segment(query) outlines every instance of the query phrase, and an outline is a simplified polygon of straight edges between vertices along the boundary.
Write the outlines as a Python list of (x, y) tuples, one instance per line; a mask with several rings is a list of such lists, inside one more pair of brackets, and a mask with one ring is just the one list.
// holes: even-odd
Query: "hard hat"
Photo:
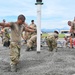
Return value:
[(53, 31), (58, 34), (59, 34), (59, 31), (57, 30)]

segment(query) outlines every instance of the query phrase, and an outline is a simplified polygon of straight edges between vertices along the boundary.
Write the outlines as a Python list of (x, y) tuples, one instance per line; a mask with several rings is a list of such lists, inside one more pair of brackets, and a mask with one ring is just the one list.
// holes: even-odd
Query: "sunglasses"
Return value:
[(21, 22), (26, 22), (24, 20)]

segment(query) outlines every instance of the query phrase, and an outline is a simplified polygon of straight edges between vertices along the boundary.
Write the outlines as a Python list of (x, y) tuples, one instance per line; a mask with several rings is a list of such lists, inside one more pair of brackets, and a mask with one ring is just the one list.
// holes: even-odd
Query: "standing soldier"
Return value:
[(3, 46), (8, 47), (9, 47), (10, 43), (10, 42), (9, 39), (10, 41), (10, 36), (8, 31), (9, 30), (4, 28), (4, 32), (3, 41)]
[(13, 22), (7, 23), (3, 24), (5, 23), (0, 23), (0, 26), (9, 27), (11, 28), (11, 37), (10, 50), (11, 48), (10, 53), (10, 58), (11, 62), (10, 60), (11, 71), (17, 71), (17, 65), (19, 61), (20, 54), (21, 42), (21, 35), (23, 31), (29, 31), (34, 32), (35, 30), (30, 29), (26, 26), (27, 27), (23, 26), (26, 24), (24, 23), (26, 18), (25, 17), (25, 16), (21, 14), (21, 15), (18, 16), (17, 22)]
[[(68, 24), (70, 27), (71, 39), (73, 40), (74, 37), (75, 39), (75, 18), (74, 16), (74, 21), (68, 21)], [(73, 42), (74, 41), (70, 42), (70, 45), (73, 49)]]
[[(28, 41), (32, 36), (36, 35), (36, 32), (32, 32), (25, 31), (23, 37), (23, 38), (25, 41), (25, 43), (27, 43), (27, 39)], [(34, 24), (34, 20), (31, 20), (31, 24), (28, 26), (26, 23), (26, 27), (27, 25), (30, 29), (34, 29), (36, 31), (36, 25)]]
[(58, 31), (54, 31), (54, 33), (53, 34), (49, 34), (46, 38), (46, 42), (49, 48), (49, 51), (53, 51), (53, 49), (57, 49), (57, 45), (58, 33), (59, 35)]
[(68, 25), (70, 26), (70, 32), (72, 36), (73, 39), (75, 36), (75, 19), (74, 17), (74, 21), (68, 21)]
[[(25, 41), (25, 43), (27, 43), (27, 39), (28, 40), (34, 35), (36, 35), (36, 32), (31, 32), (25, 31), (23, 37), (23, 38)], [(36, 24), (34, 24), (34, 20), (31, 20), (31, 24), (28, 26), (32, 29), (35, 29), (36, 31)]]
[[(31, 24), (28, 26), (30, 27), (36, 30), (37, 30), (36, 25), (34, 22), (34, 20), (31, 20)], [(31, 36), (38, 34), (36, 32), (32, 33), (34, 32), (31, 32)]]

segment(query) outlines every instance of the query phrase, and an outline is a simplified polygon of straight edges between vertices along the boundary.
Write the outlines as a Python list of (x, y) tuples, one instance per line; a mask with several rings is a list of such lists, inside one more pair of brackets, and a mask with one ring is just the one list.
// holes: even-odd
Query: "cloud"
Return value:
[[(75, 0), (43, 0), (43, 4), (44, 3), (41, 7), (41, 12), (42, 10), (41, 15), (42, 13), (41, 18), (41, 27), (44, 28), (55, 28), (68, 27), (67, 22), (69, 20), (73, 20), (73, 19), (75, 15), (75, 9), (74, 11), (75, 7)], [(4, 0), (6, 1), (0, 0), (0, 23), (3, 18), (4, 18), (8, 21), (15, 21), (17, 17), (19, 14), (23, 14), (25, 15), (27, 19), (26, 18), (26, 23), (27, 21), (29, 25), (32, 18), (33, 19), (34, 19), (36, 24), (38, 24), (37, 21), (37, 6), (35, 4), (36, 0)]]

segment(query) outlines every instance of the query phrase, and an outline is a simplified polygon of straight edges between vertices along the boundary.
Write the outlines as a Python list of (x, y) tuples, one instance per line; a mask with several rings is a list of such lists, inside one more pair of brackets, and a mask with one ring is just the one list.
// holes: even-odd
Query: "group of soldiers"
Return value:
[[(11, 38), (10, 45), (10, 61), (11, 71), (14, 72), (15, 71), (16, 73), (17, 69), (17, 65), (19, 61), (20, 56), (21, 42), (21, 37), (23, 37), (23, 39), (24, 39), (27, 46), (25, 47), (27, 47), (26, 50), (27, 51), (33, 50), (33, 48), (37, 46), (37, 42), (36, 44), (37, 40), (36, 42), (37, 38), (37, 28), (35, 22), (34, 24), (34, 20), (31, 20), (31, 24), (29, 26), (25, 23), (26, 17), (25, 16), (21, 14), (22, 15), (19, 15), (16, 22), (12, 22), (6, 23), (2, 22), (4, 23), (0, 23), (0, 26), (4, 28), (7, 27), (9, 27), (11, 30), (11, 35), (10, 40)], [(57, 31), (53, 31), (55, 32), (51, 34), (46, 37), (46, 42), (49, 48), (49, 51), (53, 51), (55, 48), (57, 52), (57, 41), (59, 32)], [(71, 33), (74, 34), (75, 37), (75, 23), (73, 22), (68, 22), (68, 25), (72, 26), (71, 27)], [(25, 32), (24, 35), (21, 33)], [(6, 30), (5, 32), (7, 32)]]
[[(57, 42), (59, 33), (58, 30), (55, 30), (54, 33), (48, 35), (45, 40), (46, 40), (46, 44), (48, 45), (49, 49), (49, 51), (53, 51), (55, 48), (57, 52)], [(70, 38), (69, 42), (70, 44), (70, 48), (73, 48), (73, 39), (75, 39), (75, 16), (73, 21), (68, 21), (68, 25), (70, 26)], [(31, 50), (29, 49), (32, 48), (33, 50), (33, 46), (32, 46), (35, 40), (36, 43), (37, 36), (35, 35), (31, 38), (30, 39), (27, 43), (27, 51)], [(32, 41), (31, 42), (31, 40), (32, 40)]]
[[(31, 24), (29, 26), (30, 28), (35, 30), (36, 32), (34, 32), (24, 31), (22, 34), (22, 38), (24, 39), (26, 46), (26, 51), (35, 50), (36, 46), (37, 48), (37, 27), (35, 23), (34, 24), (34, 20), (31, 20)], [(57, 41), (59, 32), (58, 31), (54, 31), (54, 33), (47, 36), (46, 39), (45, 39), (47, 44), (49, 48), (49, 51), (54, 51), (52, 50), (56, 48), (57, 50)], [(1, 35), (2, 39), (3, 46), (8, 47), (9, 47), (10, 43), (10, 36), (8, 30), (9, 29), (7, 29), (4, 27), (3, 26), (1, 31), (2, 37)], [(3, 23), (5, 23), (5, 21), (3, 18)], [(28, 26), (26, 23), (25, 26)], [(40, 32), (40, 34), (41, 34), (41, 33)]]
[[(24, 39), (27, 46), (26, 51), (33, 50), (33, 48), (37, 46), (37, 42), (36, 44), (37, 40), (37, 28), (35, 22), (34, 24), (34, 20), (31, 20), (31, 24), (29, 26), (25, 23), (25, 19), (26, 19), (24, 15), (22, 15), (22, 14), (18, 16), (17, 21), (18, 22), (14, 22), (4, 23), (6, 22), (0, 23), (0, 25), (4, 30), (5, 27), (9, 27), (11, 30), (11, 37), (7, 37), (8, 33), (6, 28), (4, 32), (2, 32), (2, 34), (5, 33), (6, 35), (4, 40), (3, 35), (2, 37), (2, 41), (7, 42), (10, 38), (10, 61), (11, 71), (17, 71), (17, 65), (19, 61), (20, 56), (21, 42), (21, 37), (23, 37), (23, 39)], [(58, 31), (54, 31), (54, 33), (53, 34), (46, 37), (46, 42), (48, 46), (50, 51), (54, 51), (52, 50), (57, 47), (57, 42), (56, 41), (58, 38), (58, 33), (59, 35)], [(22, 32), (25, 32), (23, 36)]]
[[(36, 23), (35, 25), (34, 20), (31, 20), (31, 24), (29, 26), (31, 28), (35, 30), (36, 30), (36, 32), (32, 32), (24, 31), (22, 34), (22, 38), (24, 39), (25, 43), (26, 45), (27, 43), (27, 47), (26, 51), (29, 51), (28, 48), (29, 46), (29, 49), (33, 48), (35, 44), (36, 45), (36, 36), (37, 32)], [(1, 27), (1, 34), (2, 42), (3, 46), (8, 47), (9, 47), (10, 43), (10, 37), (9, 32), (9, 28), (7, 28)], [(3, 23), (5, 23), (5, 19), (3, 19)], [(34, 43), (33, 45), (32, 39), (34, 42)], [(27, 24), (24, 26), (28, 26)], [(32, 38), (31, 39), (31, 37), (32, 37)], [(35, 40), (34, 40), (34, 39), (35, 39)]]
[[(25, 40), (27, 47), (26, 46), (26, 51), (35, 50), (35, 47), (37, 47), (37, 32), (25, 32)], [(56, 49), (57, 52), (57, 41), (59, 32), (57, 30), (55, 31), (54, 32), (54, 33), (47, 36), (46, 39), (45, 39), (47, 44), (49, 48), (49, 51), (53, 51), (53, 49)], [(35, 25), (34, 20), (31, 20), (31, 24), (28, 26), (30, 27), (36, 30), (37, 30), (36, 23)], [(40, 35), (42, 36), (41, 32)]]

